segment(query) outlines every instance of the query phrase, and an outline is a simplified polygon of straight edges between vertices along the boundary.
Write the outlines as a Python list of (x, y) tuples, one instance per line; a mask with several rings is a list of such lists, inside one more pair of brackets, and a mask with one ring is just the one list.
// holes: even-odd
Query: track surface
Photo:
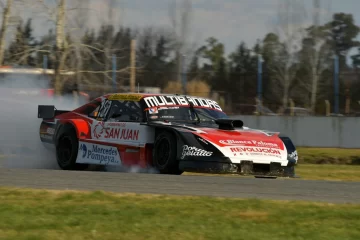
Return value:
[[(36, 118), (37, 104), (49, 103), (49, 99), (27, 100), (12, 96), (4, 97), (1, 93), (1, 107), (0, 130), (1, 134), (0, 145), (0, 155), (11, 155), (10, 159), (6, 160), (0, 156), (0, 186), (9, 186), (54, 189), (95, 190), (101, 190), (117, 192), (125, 192), (188, 195), (251, 198), (257, 198), (291, 200), (302, 200), (321, 201), (337, 203), (350, 202), (360, 203), (360, 182), (354, 183), (317, 181), (309, 181), (293, 179), (264, 179), (209, 176), (173, 176), (153, 174), (110, 172), (92, 172), (88, 171), (74, 172), (48, 169), (57, 169), (57, 165), (53, 154), (45, 151), (38, 139), (34, 141), (34, 136), (38, 136), (40, 120)], [(55, 103), (57, 109), (73, 109), (64, 103)]]
[(295, 179), (262, 179), (234, 177), (210, 176), (177, 176), (153, 174), (135, 173), (105, 172), (97, 172), (83, 171), (81, 172), (71, 171), (36, 169), (18, 169), (0, 168), (0, 186), (7, 186), (26, 187), (47, 189), (100, 190), (116, 192), (150, 193), (157, 194), (191, 195), (198, 196), (236, 197), (245, 198), (255, 198), (281, 200), (305, 200), (334, 203), (360, 203), (360, 183), (299, 180)]

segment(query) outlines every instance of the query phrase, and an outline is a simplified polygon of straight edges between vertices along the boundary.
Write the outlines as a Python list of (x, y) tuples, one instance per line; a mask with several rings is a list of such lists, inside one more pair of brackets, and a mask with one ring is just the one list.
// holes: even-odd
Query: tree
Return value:
[(209, 72), (209, 78), (208, 82), (211, 86), (213, 90), (222, 91), (226, 90), (226, 84), (223, 83), (226, 78), (226, 60), (224, 56), (225, 51), (223, 43), (218, 42), (218, 40), (212, 37), (211, 37), (206, 40), (206, 45), (202, 46), (197, 50), (197, 54), (209, 62), (208, 66), (204, 66)]
[(61, 70), (64, 68), (66, 56), (64, 40), (65, 40), (65, 34), (64, 30), (65, 26), (65, 0), (58, 0), (57, 10), (56, 31), (56, 42), (55, 63), (55, 79), (54, 90), (55, 96), (60, 96), (61, 94), (62, 88), (61, 75)]
[(3, 63), (4, 59), (5, 47), (5, 43), (6, 35), (11, 15), (11, 11), (13, 3), (13, 0), (7, 0), (6, 4), (7, 5), (3, 6), (4, 11), (3, 12), (2, 24), (0, 32), (0, 67)]
[(353, 14), (339, 13), (335, 13), (331, 22), (326, 25), (330, 30), (330, 35), (328, 39), (330, 43), (334, 48), (336, 53), (339, 57), (340, 70), (346, 68), (346, 57), (348, 53), (352, 48), (360, 45), (360, 42), (354, 39), (359, 35), (360, 29), (354, 22)]
[(263, 101), (271, 102), (273, 104), (278, 104), (282, 102), (282, 100), (279, 101), (278, 97), (277, 97), (280, 90), (274, 87), (279, 81), (275, 78), (276, 74), (273, 71), (274, 66), (277, 64), (276, 59), (277, 54), (280, 44), (279, 36), (274, 33), (267, 33), (262, 42), (262, 50), (261, 52), (263, 60), (263, 89), (265, 90), (263, 93)]
[(298, 63), (299, 59), (299, 53), (302, 41), (305, 35), (303, 26), (305, 18), (305, 10), (303, 4), (300, 0), (280, 0), (277, 33), (280, 40), (279, 44), (275, 46), (275, 50), (276, 54), (274, 59), (276, 63), (271, 66), (271, 71), (273, 75), (282, 89), (282, 96), (283, 108), (287, 107), (290, 94), (289, 91), (295, 79), (298, 70), (300, 66)]
[(17, 27), (17, 30), (15, 34), (15, 38), (13, 42), (11, 42), (9, 47), (7, 51), (6, 61), (10, 64), (17, 64), (31, 66), (36, 66), (34, 52), (35, 54), (35, 48), (37, 44), (32, 34), (33, 29), (31, 25), (32, 19), (28, 19), (24, 27), (22, 21), (21, 21)]
[(227, 84), (227, 88), (228, 92), (232, 94), (232, 102), (241, 103), (252, 103), (254, 99), (255, 95), (256, 83), (256, 72), (254, 64), (254, 56), (252, 56), (251, 51), (244, 42), (241, 42), (233, 53), (230, 54), (229, 59), (229, 84)]
[(175, 62), (177, 78), (178, 81), (181, 81), (182, 65), (187, 63), (182, 62), (184, 56), (186, 56), (186, 59), (192, 59), (192, 54), (194, 51), (194, 45), (189, 43), (189, 37), (191, 30), (192, 7), (191, 0), (180, 0), (182, 3), (180, 9), (177, 4), (177, 0), (172, 0), (169, 10), (170, 17), (171, 23), (173, 30), (173, 47), (175, 50)]
[[(311, 93), (310, 106), (312, 112), (315, 112), (315, 109), (317, 101), (318, 87), (321, 77), (325, 70), (329, 68), (331, 56), (333, 54), (333, 50), (326, 38), (328, 34), (328, 27), (320, 25), (320, 18), (321, 16), (320, 11), (323, 9), (320, 4), (320, 0), (313, 0), (313, 25), (307, 29), (307, 36), (304, 38), (302, 47), (301, 56), (304, 70), (311, 74), (304, 74), (312, 80), (308, 86), (306, 79), (302, 79), (302, 82), (305, 87), (307, 91)], [(325, 20), (328, 20), (327, 16), (325, 16)]]

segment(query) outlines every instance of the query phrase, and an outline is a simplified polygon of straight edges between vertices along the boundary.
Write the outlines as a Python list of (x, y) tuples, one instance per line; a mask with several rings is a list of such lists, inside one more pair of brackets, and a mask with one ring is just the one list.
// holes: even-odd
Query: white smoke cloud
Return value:
[(40, 88), (47, 87), (40, 83), (39, 78), (34, 76), (18, 77), (8, 77), (1, 76), (0, 81), (0, 132), (1, 136), (0, 143), (0, 153), (2, 157), (0, 161), (0, 166), (4, 167), (19, 168), (34, 168), (59, 169), (54, 153), (45, 148), (41, 142), (39, 136), (39, 129), (41, 121), (37, 116), (38, 105), (54, 105), (59, 109), (70, 110), (75, 108), (76, 104), (69, 98), (60, 100), (56, 100), (50, 97), (40, 95)]
[[(43, 96), (39, 95), (40, 88), (47, 87), (43, 85), (38, 85), (39, 81), (38, 77), (8, 77), (5, 79), (1, 75), (0, 80), (0, 132), (1, 136), (0, 141), (0, 167), (11, 168), (54, 169), (60, 169), (56, 160), (55, 151), (46, 148), (40, 140), (39, 130), (42, 119), (37, 118), (38, 105), (53, 105), (59, 110), (72, 110), (81, 105), (75, 102), (71, 97), (63, 97), (57, 100), (52, 97)], [(116, 167), (92, 166), (87, 170), (95, 171), (128, 172), (157, 173), (154, 169), (142, 169), (136, 166), (132, 167)]]

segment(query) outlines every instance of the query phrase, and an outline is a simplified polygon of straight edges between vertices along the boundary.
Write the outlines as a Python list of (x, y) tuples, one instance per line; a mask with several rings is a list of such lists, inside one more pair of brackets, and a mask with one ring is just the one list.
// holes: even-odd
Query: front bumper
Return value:
[(261, 163), (250, 161), (251, 160), (246, 161), (242, 160), (240, 163), (236, 163), (232, 162), (229, 158), (223, 158), (218, 161), (210, 161), (192, 160), (180, 161), (179, 166), (181, 170), (189, 172), (215, 173), (230, 173), (242, 175), (270, 176), (287, 177), (295, 177), (295, 167), (297, 163), (295, 160), (288, 160), (285, 167), (283, 163), (277, 162)]

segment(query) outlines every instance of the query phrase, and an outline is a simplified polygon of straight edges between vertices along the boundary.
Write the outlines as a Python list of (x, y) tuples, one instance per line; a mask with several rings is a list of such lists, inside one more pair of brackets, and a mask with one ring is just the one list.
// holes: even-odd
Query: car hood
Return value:
[(226, 146), (247, 146), (247, 145), (263, 147), (274, 147), (282, 149), (285, 147), (282, 141), (278, 136), (278, 133), (274, 132), (270, 132), (252, 129), (231, 130), (233, 131), (208, 128), (199, 128), (196, 134), (209, 141), (215, 144), (223, 147)]
[(264, 159), (278, 161), (287, 161), (287, 151), (283, 141), (279, 138), (278, 133), (246, 128), (245, 129), (231, 130), (222, 130), (214, 128), (199, 128), (194, 134), (209, 142), (226, 156), (231, 158), (248, 159)]

